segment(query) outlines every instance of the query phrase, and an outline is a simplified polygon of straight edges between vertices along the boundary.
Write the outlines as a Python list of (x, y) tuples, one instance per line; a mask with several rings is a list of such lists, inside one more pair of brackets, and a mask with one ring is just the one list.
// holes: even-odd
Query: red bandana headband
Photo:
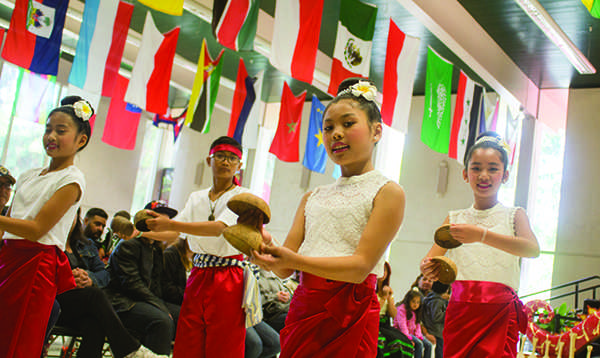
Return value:
[(215, 152), (224, 151), (228, 151), (234, 154), (240, 158), (241, 160), (242, 158), (242, 153), (239, 149), (232, 145), (228, 144), (219, 144), (214, 147), (210, 150), (209, 155), (211, 155), (215, 153)]

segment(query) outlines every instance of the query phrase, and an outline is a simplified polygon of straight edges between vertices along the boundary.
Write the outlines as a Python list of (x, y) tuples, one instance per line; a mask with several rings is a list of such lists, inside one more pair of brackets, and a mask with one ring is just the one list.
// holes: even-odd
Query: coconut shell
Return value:
[(455, 263), (450, 259), (444, 256), (435, 256), (431, 257), (431, 261), (435, 263), (439, 263), (440, 269), (438, 279), (441, 283), (448, 284), (448, 285), (452, 283), (456, 280), (457, 272), (457, 268)]
[(266, 224), (270, 221), (271, 213), (269, 205), (261, 198), (257, 196), (250, 193), (243, 193), (233, 196), (227, 203), (228, 208), (238, 215), (242, 215), (245, 211), (259, 209), (264, 215), (263, 219), (263, 223)]
[(448, 249), (452, 249), (458, 247), (463, 244), (457, 240), (453, 238), (450, 232), (450, 224), (446, 224), (439, 227), (436, 231), (434, 235), (434, 240), (436, 244), (443, 248)]
[(147, 218), (148, 219), (152, 219), (154, 217), (149, 214), (148, 214), (146, 209), (142, 209), (135, 214), (134, 219), (134, 224), (137, 230), (141, 231), (142, 232), (146, 232), (150, 231), (146, 223)]
[(261, 233), (254, 227), (242, 224), (237, 224), (226, 228), (223, 232), (223, 235), (230, 245), (246, 255), (250, 256), (253, 249), (258, 251), (263, 240)]

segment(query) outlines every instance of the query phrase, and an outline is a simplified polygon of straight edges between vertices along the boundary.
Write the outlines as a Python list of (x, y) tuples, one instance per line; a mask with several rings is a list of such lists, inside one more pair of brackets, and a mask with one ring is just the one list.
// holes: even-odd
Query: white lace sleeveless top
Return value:
[[(458, 271), (457, 280), (468, 280), (498, 282), (510, 286), (516, 291), (519, 287), (520, 269), (520, 257), (478, 242), (469, 244), (464, 244), (457, 248), (448, 250), (446, 255), (456, 263)], [(478, 210), (472, 207), (461, 210), (449, 212), (449, 220), (451, 224), (472, 224), (503, 235), (515, 235), (514, 218), (517, 207), (506, 207), (499, 203), (487, 210)]]
[[(335, 257), (352, 255), (355, 251), (373, 208), (373, 201), (382, 186), (390, 180), (377, 171), (373, 170), (361, 175), (349, 177), (340, 177), (334, 184), (318, 187), (310, 194), (305, 207), (305, 233), (304, 240), (298, 252), (302, 255), (316, 257)], [(383, 275), (383, 267), (386, 255), (384, 254), (372, 271), (378, 277)]]

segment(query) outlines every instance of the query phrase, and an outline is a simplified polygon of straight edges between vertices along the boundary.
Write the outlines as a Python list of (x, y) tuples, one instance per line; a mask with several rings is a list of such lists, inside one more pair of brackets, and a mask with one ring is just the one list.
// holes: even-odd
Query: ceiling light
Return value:
[(567, 36), (558, 25), (537, 0), (514, 0), (542, 31), (561, 51), (580, 74), (592, 74), (596, 73), (596, 69)]

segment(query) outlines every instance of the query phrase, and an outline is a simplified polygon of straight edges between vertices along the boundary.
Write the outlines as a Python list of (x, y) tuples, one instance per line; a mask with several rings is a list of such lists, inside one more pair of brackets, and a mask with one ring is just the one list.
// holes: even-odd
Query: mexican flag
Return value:
[(440, 153), (448, 153), (451, 121), (451, 87), (453, 64), (440, 56), (432, 49), (428, 48), (425, 96), (425, 104), (423, 121), (421, 131), (421, 140), (432, 149)]
[(369, 71), (371, 51), (377, 12), (377, 7), (362, 2), (358, 0), (341, 0), (337, 33), (329, 85), (328, 89), (328, 93), (335, 96), (339, 85), (344, 79), (351, 77), (368, 77)]

